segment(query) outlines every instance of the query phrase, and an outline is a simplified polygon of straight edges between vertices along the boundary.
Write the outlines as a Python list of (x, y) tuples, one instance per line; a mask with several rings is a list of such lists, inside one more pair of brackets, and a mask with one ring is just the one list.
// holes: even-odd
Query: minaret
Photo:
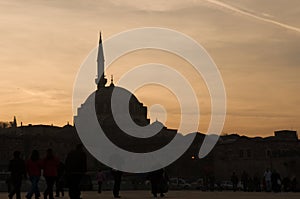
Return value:
[(113, 79), (113, 75), (111, 75), (111, 80), (110, 87), (114, 87)]
[(107, 83), (107, 79), (105, 78), (104, 69), (104, 58), (103, 49), (101, 33), (100, 31), (99, 44), (98, 48), (97, 65), (97, 73), (98, 71), (97, 77), (95, 81), (97, 85), (98, 89), (105, 87), (106, 83)]

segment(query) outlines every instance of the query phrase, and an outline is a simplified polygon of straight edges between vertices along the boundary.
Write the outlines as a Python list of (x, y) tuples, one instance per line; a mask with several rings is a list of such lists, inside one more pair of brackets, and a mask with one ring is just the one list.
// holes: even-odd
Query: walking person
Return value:
[(233, 185), (233, 191), (236, 192), (237, 191), (238, 179), (239, 181), (238, 177), (234, 171), (231, 177), (231, 181)]
[(248, 188), (249, 184), (248, 185), (249, 181), (249, 177), (246, 171), (243, 171), (241, 178), (241, 181), (243, 185), (243, 191), (246, 192), (247, 192), (249, 187)]
[(215, 177), (212, 173), (209, 177), (209, 190), (213, 192), (214, 192), (215, 188)]
[(49, 195), (49, 199), (54, 199), (53, 194), (53, 188), (55, 181), (57, 177), (57, 172), (59, 164), (59, 160), (54, 156), (52, 149), (48, 149), (47, 152), (46, 156), (43, 161), (43, 174), (45, 178), (47, 187), (44, 193), (44, 199), (47, 199)]
[(268, 167), (264, 173), (264, 177), (266, 190), (267, 192), (271, 192), (272, 188), (272, 173)]
[(292, 192), (296, 192), (297, 190), (297, 180), (295, 175), (294, 175), (291, 180), (291, 190)]
[(87, 169), (87, 161), (85, 152), (83, 150), (83, 146), (84, 145), (81, 144), (77, 145), (75, 150), (71, 151), (67, 156), (65, 163), (66, 175), (67, 182), (69, 190), (69, 195), (70, 199), (80, 199), (81, 192), (80, 189), (80, 183)]
[(164, 194), (168, 192), (168, 188), (169, 188), (168, 184), (169, 182), (169, 178), (165, 169), (163, 167), (162, 171), (162, 175), (159, 181), (158, 186), (158, 192), (160, 193), (160, 197), (165, 197), (165, 195)]
[(64, 179), (65, 167), (64, 163), (60, 161), (57, 172), (57, 177), (55, 183), (56, 189), (56, 193), (55, 197), (59, 197), (61, 192), (61, 196), (64, 196)]
[(149, 176), (151, 184), (151, 192), (155, 199), (156, 197), (157, 199), (157, 194), (160, 193), (162, 194), (162, 198), (164, 195), (165, 194), (161, 193), (160, 186), (160, 182), (162, 181), (164, 170), (162, 169), (158, 169), (160, 170), (152, 171), (149, 175)]
[(121, 180), (123, 173), (122, 171), (117, 171), (119, 170), (112, 169), (111, 172), (114, 179), (114, 181), (113, 194), (114, 198), (121, 198), (119, 194), (121, 182)]
[(291, 189), (291, 182), (289, 177), (285, 177), (284, 179), (283, 177), (282, 183), (282, 187), (284, 192), (289, 192)]
[(102, 185), (103, 183), (106, 179), (105, 173), (100, 169), (99, 170), (96, 177), (97, 177), (98, 187), (98, 193), (100, 194), (102, 191)]
[(26, 168), (29, 178), (31, 182), (31, 187), (26, 196), (27, 199), (31, 199), (34, 193), (35, 196), (35, 199), (39, 199), (40, 195), (39, 186), (38, 188), (38, 183), (40, 179), (42, 166), (42, 162), (40, 159), (39, 153), (37, 150), (33, 150), (30, 158), (26, 163)]
[(272, 188), (274, 192), (281, 192), (281, 178), (279, 173), (275, 170), (273, 170), (271, 177), (272, 184)]
[(253, 176), (254, 191), (259, 192), (261, 191), (261, 180), (258, 174), (259, 173), (255, 173), (254, 178)]
[(13, 154), (13, 158), (9, 163), (9, 171), (11, 172), (10, 177), (11, 189), (8, 196), (10, 198), (8, 199), (12, 199), (14, 195), (16, 195), (16, 199), (21, 199), (21, 191), (22, 177), (26, 175), (25, 163), (23, 159), (20, 158), (20, 151), (15, 151)]

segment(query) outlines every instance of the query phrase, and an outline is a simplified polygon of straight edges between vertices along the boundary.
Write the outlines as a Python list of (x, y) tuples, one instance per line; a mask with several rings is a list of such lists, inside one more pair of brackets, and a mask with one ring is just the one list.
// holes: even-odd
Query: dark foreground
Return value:
[[(231, 192), (211, 192), (191, 191), (171, 191), (167, 193), (165, 198), (180, 199), (300, 199), (300, 193), (264, 193), (266, 192), (259, 193)], [(123, 199), (148, 199), (153, 198), (148, 191), (121, 191), (121, 195)], [(82, 192), (82, 199), (113, 199), (111, 191), (104, 191), (103, 193), (99, 194), (95, 192)], [(4, 199), (8, 198), (6, 193), (0, 193), (0, 199)], [(23, 199), (26, 193), (22, 193), (22, 197)], [(65, 197), (59, 197), (67, 199), (69, 198), (66, 195)]]

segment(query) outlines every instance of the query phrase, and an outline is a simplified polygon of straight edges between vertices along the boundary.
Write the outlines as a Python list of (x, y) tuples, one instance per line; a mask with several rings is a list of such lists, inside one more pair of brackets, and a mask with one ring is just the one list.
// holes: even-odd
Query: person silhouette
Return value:
[(47, 152), (46, 156), (43, 161), (43, 174), (45, 178), (47, 186), (47, 187), (44, 193), (44, 199), (48, 199), (47, 198), (49, 195), (49, 199), (53, 199), (53, 188), (55, 181), (57, 177), (57, 172), (59, 164), (59, 160), (54, 155), (52, 149), (48, 149)]
[(25, 164), (24, 160), (20, 158), (20, 151), (14, 151), (13, 155), (13, 159), (9, 161), (9, 171), (11, 172), (10, 177), (11, 189), (9, 193), (9, 199), (12, 199), (15, 194), (16, 194), (16, 199), (21, 199), (21, 191), (22, 177), (25, 176), (26, 173)]
[(123, 174), (123, 172), (115, 169), (112, 169), (111, 172), (114, 179), (114, 181), (113, 194), (114, 198), (120, 198), (119, 192), (120, 190), (121, 179)]
[(241, 177), (241, 181), (243, 186), (243, 191), (246, 192), (247, 192), (249, 187), (248, 188), (249, 184), (248, 185), (249, 181), (249, 177), (247, 172), (245, 171), (244, 170)]
[(102, 191), (102, 186), (103, 182), (107, 179), (106, 178), (104, 171), (103, 171), (100, 169), (99, 168), (96, 178), (97, 178), (98, 188), (98, 193), (101, 193)]
[(281, 190), (281, 178), (279, 173), (274, 169), (271, 176), (272, 186), (273, 191), (276, 192), (280, 192)]
[(87, 170), (87, 158), (85, 153), (83, 149), (83, 145), (79, 143), (76, 147), (76, 149), (71, 151), (67, 156), (65, 163), (66, 175), (67, 182), (69, 190), (69, 195), (70, 199), (80, 199), (81, 192), (80, 187), (80, 183), (84, 175)]
[(295, 175), (294, 175), (291, 180), (291, 190), (292, 192), (296, 192), (297, 190), (297, 183), (298, 183)]
[(29, 176), (29, 178), (31, 182), (31, 187), (26, 196), (27, 199), (31, 199), (34, 193), (36, 199), (37, 199), (40, 197), (40, 193), (38, 185), (39, 180), (40, 180), (42, 165), (42, 161), (40, 160), (39, 153), (37, 150), (33, 150), (30, 158), (26, 163), (26, 169)]
[(272, 173), (270, 169), (268, 167), (264, 173), (265, 188), (267, 192), (270, 192), (272, 189), (272, 180), (271, 176), (272, 178)]
[(64, 163), (60, 161), (57, 171), (57, 177), (55, 183), (56, 189), (56, 193), (55, 197), (59, 197), (61, 192), (62, 197), (63, 195), (64, 197), (64, 179), (65, 167)]
[(168, 192), (167, 191), (166, 184), (167, 186), (167, 178), (164, 179), (164, 170), (163, 168), (155, 171), (153, 171), (149, 174), (151, 185), (151, 192), (155, 198), (157, 198), (157, 194), (160, 193), (161, 197), (164, 197), (164, 193)]
[(236, 192), (237, 190), (238, 181), (239, 181), (238, 177), (234, 171), (231, 177), (231, 181), (233, 185), (233, 191)]
[(158, 190), (160, 194), (161, 197), (165, 197), (165, 195), (164, 194), (168, 192), (169, 186), (168, 187), (169, 179), (168, 175), (165, 169), (163, 167), (162, 169), (162, 174), (159, 181), (158, 186)]

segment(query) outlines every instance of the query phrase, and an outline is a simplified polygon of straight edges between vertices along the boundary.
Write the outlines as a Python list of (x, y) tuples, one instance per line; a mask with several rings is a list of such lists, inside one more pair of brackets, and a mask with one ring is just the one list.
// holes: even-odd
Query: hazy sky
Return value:
[[(167, 0), (163, 1), (153, 0), (113, 0), (26, 0), (0, 0), (0, 96), (0, 121), (9, 121), (16, 115), (19, 123), (46, 124), (63, 125), (72, 120), (72, 90), (78, 69), (88, 54), (97, 44), (99, 30), (103, 31), (103, 40), (124, 30), (148, 26), (164, 27), (176, 30), (188, 35), (205, 47), (218, 66), (223, 78), (227, 94), (227, 115), (223, 133), (237, 133), (252, 136), (260, 135), (265, 136), (273, 134), (273, 130), (288, 129), (300, 130), (300, 19), (300, 0)], [(210, 115), (210, 104), (208, 92), (200, 78), (195, 75), (189, 64), (177, 57), (168, 53), (151, 50), (128, 54), (114, 63), (107, 75), (113, 74), (116, 81), (124, 73), (132, 67), (149, 62), (158, 62), (174, 67), (187, 77), (194, 86), (200, 101), (201, 113), (200, 131), (205, 132)], [(168, 112), (167, 127), (177, 128), (179, 118), (178, 105), (175, 98), (167, 91), (151, 85), (140, 90), (136, 93), (140, 101), (148, 106), (158, 103), (165, 105)]]

